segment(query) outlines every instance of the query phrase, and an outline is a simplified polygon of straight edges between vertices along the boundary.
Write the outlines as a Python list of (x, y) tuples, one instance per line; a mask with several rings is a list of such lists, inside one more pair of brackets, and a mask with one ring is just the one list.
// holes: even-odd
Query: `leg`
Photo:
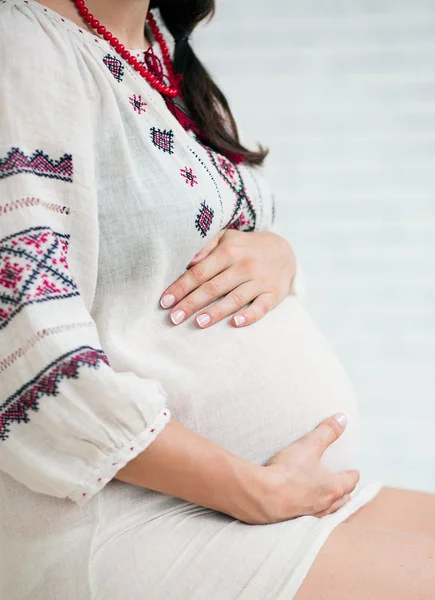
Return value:
[(373, 500), (354, 513), (344, 522), (367, 529), (398, 531), (421, 535), (429, 535), (435, 537), (435, 494), (396, 488), (384, 487)]
[(388, 531), (380, 531), (355, 527), (342, 523), (335, 528), (322, 547), (315, 561), (296, 595), (294, 600), (387, 600), (433, 600), (435, 593), (435, 538)]

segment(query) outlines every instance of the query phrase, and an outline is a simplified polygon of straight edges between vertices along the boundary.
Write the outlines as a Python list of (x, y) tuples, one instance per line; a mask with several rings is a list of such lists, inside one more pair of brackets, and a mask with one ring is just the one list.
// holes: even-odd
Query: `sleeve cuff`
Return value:
[(78, 506), (81, 507), (92, 497), (100, 491), (107, 483), (113, 479), (117, 472), (146, 449), (164, 428), (169, 421), (171, 414), (169, 408), (164, 408), (158, 415), (154, 422), (137, 436), (135, 439), (129, 441), (121, 448), (116, 450), (114, 454), (107, 457), (106, 461), (98, 469), (94, 469), (88, 479), (78, 488), (67, 497)]

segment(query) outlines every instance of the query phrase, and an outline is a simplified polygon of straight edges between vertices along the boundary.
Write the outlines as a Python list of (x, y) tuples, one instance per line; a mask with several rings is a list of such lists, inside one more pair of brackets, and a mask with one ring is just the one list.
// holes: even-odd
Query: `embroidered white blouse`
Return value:
[[(43, 549), (51, 558), (43, 576), (27, 573), (22, 585), (29, 590), (45, 581), (43, 599), (66, 597), (88, 570), (79, 546), (70, 570), (78, 576), (54, 594), (56, 574), (52, 567), (64, 543), (64, 522), (57, 527), (51, 502), (56, 498), (56, 515), (87, 508), (103, 539), (127, 521), (118, 519), (119, 506), (143, 527), (158, 515), (164, 523), (164, 502), (179, 502), (113, 480), (119, 469), (148, 447), (172, 417), (200, 434), (251, 461), (263, 464), (274, 454), (315, 427), (325, 417), (343, 409), (350, 417), (346, 431), (323, 457), (332, 470), (353, 469), (360, 421), (351, 384), (328, 344), (293, 294), (256, 324), (237, 330), (226, 320), (202, 331), (190, 320), (175, 327), (159, 304), (160, 293), (183, 273), (192, 257), (225, 226), (248, 231), (271, 229), (274, 216), (273, 197), (259, 169), (236, 164), (199, 143), (193, 134), (186, 132), (168, 110), (163, 98), (102, 40), (33, 0), (4, 0), (0, 4), (0, 35), (2, 70), (0, 98), (0, 513), (0, 535), (8, 546), (14, 538), (17, 556)], [(284, 597), (296, 590), (324, 540), (335, 525), (373, 497), (381, 487), (376, 483), (358, 487), (352, 500), (335, 514), (315, 521), (308, 517), (242, 535), (241, 539), (268, 552), (264, 536), (278, 546), (288, 534), (287, 548), (273, 563), (289, 575)], [(20, 500), (20, 514), (14, 518), (36, 526), (32, 515), (42, 519), (34, 536), (21, 546), (3, 520)], [(111, 587), (100, 598), (140, 600), (140, 591), (116, 592), (121, 576), (112, 582), (109, 556), (103, 555), (100, 583)], [(208, 545), (223, 561), (229, 547), (237, 548), (234, 527)], [(153, 557), (136, 571), (153, 582), (160, 543), (153, 541)], [(115, 552), (118, 562), (136, 549), (134, 564), (139, 565), (143, 546), (131, 537), (127, 550)], [(2, 578), (24, 572), (11, 551)], [(243, 562), (250, 573), (261, 573), (262, 557)], [(235, 590), (215, 598), (258, 598)], [(198, 564), (195, 572), (183, 569), (185, 585), (194, 585)], [(8, 599), (25, 598), (11, 583)], [(170, 548), (162, 546), (162, 564), (171, 557)], [(231, 585), (245, 586), (243, 577), (235, 576)], [(218, 587), (200, 596), (214, 599)], [(206, 551), (197, 560), (215, 561)], [(180, 588), (174, 598), (190, 599)], [(76, 599), (95, 597), (90, 593), (72, 595)], [(212, 525), (213, 512), (201, 509)], [(298, 568), (289, 559), (293, 555), (302, 561)], [(118, 499), (110, 509), (112, 494)]]
[[(144, 326), (158, 317), (162, 329), (173, 329), (157, 306), (161, 291), (184, 271), (188, 262), (211, 237), (226, 226), (253, 231), (271, 226), (272, 199), (255, 170), (236, 165), (199, 144), (170, 114), (162, 98), (103, 40), (56, 17), (46, 8), (23, 9), (22, 2), (9, 2), (2, 10), (2, 22), (13, 13), (14, 31), (1, 32), (10, 40), (2, 77), (1, 102), (1, 240), (0, 303), (1, 375), (0, 468), (35, 491), (84, 502), (105, 485), (125, 463), (144, 450), (170, 419), (166, 392), (160, 383), (132, 366), (141, 358), (131, 345), (110, 342)], [(108, 346), (101, 343), (107, 334)]]

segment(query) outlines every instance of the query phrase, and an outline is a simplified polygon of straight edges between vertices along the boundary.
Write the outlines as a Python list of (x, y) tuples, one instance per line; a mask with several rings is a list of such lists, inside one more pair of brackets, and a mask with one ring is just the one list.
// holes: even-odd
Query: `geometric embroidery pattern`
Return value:
[(235, 204), (233, 212), (225, 228), (230, 229), (237, 229), (241, 231), (251, 231), (255, 230), (257, 216), (254, 208), (247, 194), (246, 187), (238, 166), (220, 155), (206, 148), (207, 153), (212, 163), (220, 175), (233, 191), (235, 195)]
[(8, 153), (5, 158), (0, 158), (0, 179), (22, 173), (32, 173), (38, 176), (51, 178), (69, 182), (73, 182), (73, 166), (72, 155), (68, 154), (64, 154), (59, 160), (52, 159), (40, 150), (36, 150), (31, 156), (26, 156), (24, 152), (14, 146)]
[(122, 82), (124, 71), (124, 67), (121, 61), (113, 55), (107, 54), (103, 59), (104, 64), (105, 64), (113, 76), (118, 82)]
[(247, 219), (245, 214), (242, 212), (239, 216), (228, 225), (227, 229), (236, 229), (242, 231), (244, 231), (246, 226), (249, 225), (249, 219)]
[(196, 228), (199, 232), (202, 237), (205, 237), (210, 229), (213, 219), (214, 215), (214, 211), (203, 201), (201, 204), (201, 208), (196, 218), (195, 224)]
[(10, 321), (25, 306), (33, 303), (72, 297), (79, 294), (76, 286), (69, 274), (67, 260), (68, 245), (69, 235), (57, 233), (48, 227), (34, 227), (9, 236), (0, 241), (0, 329), (4, 328)]
[(135, 111), (139, 114), (145, 113), (146, 111), (145, 107), (148, 105), (146, 103), (142, 101), (142, 99), (140, 95), (138, 96), (134, 95), (129, 98), (129, 100)]
[(226, 173), (228, 177), (234, 181), (235, 184), (237, 180), (234, 180), (235, 170), (234, 165), (233, 165), (226, 159), (219, 155), (218, 159), (218, 163), (222, 170), (222, 171)]
[(100, 367), (102, 363), (109, 364), (103, 350), (97, 350), (88, 346), (83, 346), (65, 354), (50, 364), (35, 377), (24, 385), (0, 405), (0, 440), (7, 440), (10, 430), (10, 423), (26, 423), (30, 421), (29, 414), (30, 410), (39, 411), (39, 400), (44, 396), (58, 396), (59, 383), (64, 379), (79, 379), (79, 369), (84, 366), (96, 369)]
[(185, 168), (180, 170), (180, 172), (181, 176), (185, 178), (186, 183), (192, 187), (194, 187), (194, 185), (198, 184), (198, 180), (196, 176), (191, 168), (185, 167)]
[(152, 127), (150, 130), (151, 139), (153, 144), (159, 149), (166, 153), (173, 154), (174, 138), (174, 134), (172, 130), (162, 130)]
[(223, 227), (223, 218), (224, 210), (222, 196), (218, 185), (216, 179), (210, 170), (206, 162), (189, 146), (187, 146), (189, 150), (198, 161), (203, 168), (204, 168), (214, 185), (219, 202), (220, 206), (220, 222), (219, 227), (221, 231)]

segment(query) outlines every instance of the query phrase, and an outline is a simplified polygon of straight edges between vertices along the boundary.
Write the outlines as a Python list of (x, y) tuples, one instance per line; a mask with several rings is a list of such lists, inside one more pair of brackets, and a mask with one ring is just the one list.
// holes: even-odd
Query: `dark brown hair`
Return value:
[(197, 25), (202, 21), (213, 16), (215, 11), (215, 0), (151, 0), (150, 8), (159, 8), (162, 19), (175, 40), (174, 71), (183, 75), (181, 88), (187, 108), (191, 117), (207, 140), (212, 148), (219, 152), (240, 155), (249, 163), (253, 165), (261, 165), (267, 153), (261, 146), (255, 151), (250, 151), (240, 143), (237, 127), (233, 116), (226, 98), (195, 54), (185, 36), (189, 36)]

